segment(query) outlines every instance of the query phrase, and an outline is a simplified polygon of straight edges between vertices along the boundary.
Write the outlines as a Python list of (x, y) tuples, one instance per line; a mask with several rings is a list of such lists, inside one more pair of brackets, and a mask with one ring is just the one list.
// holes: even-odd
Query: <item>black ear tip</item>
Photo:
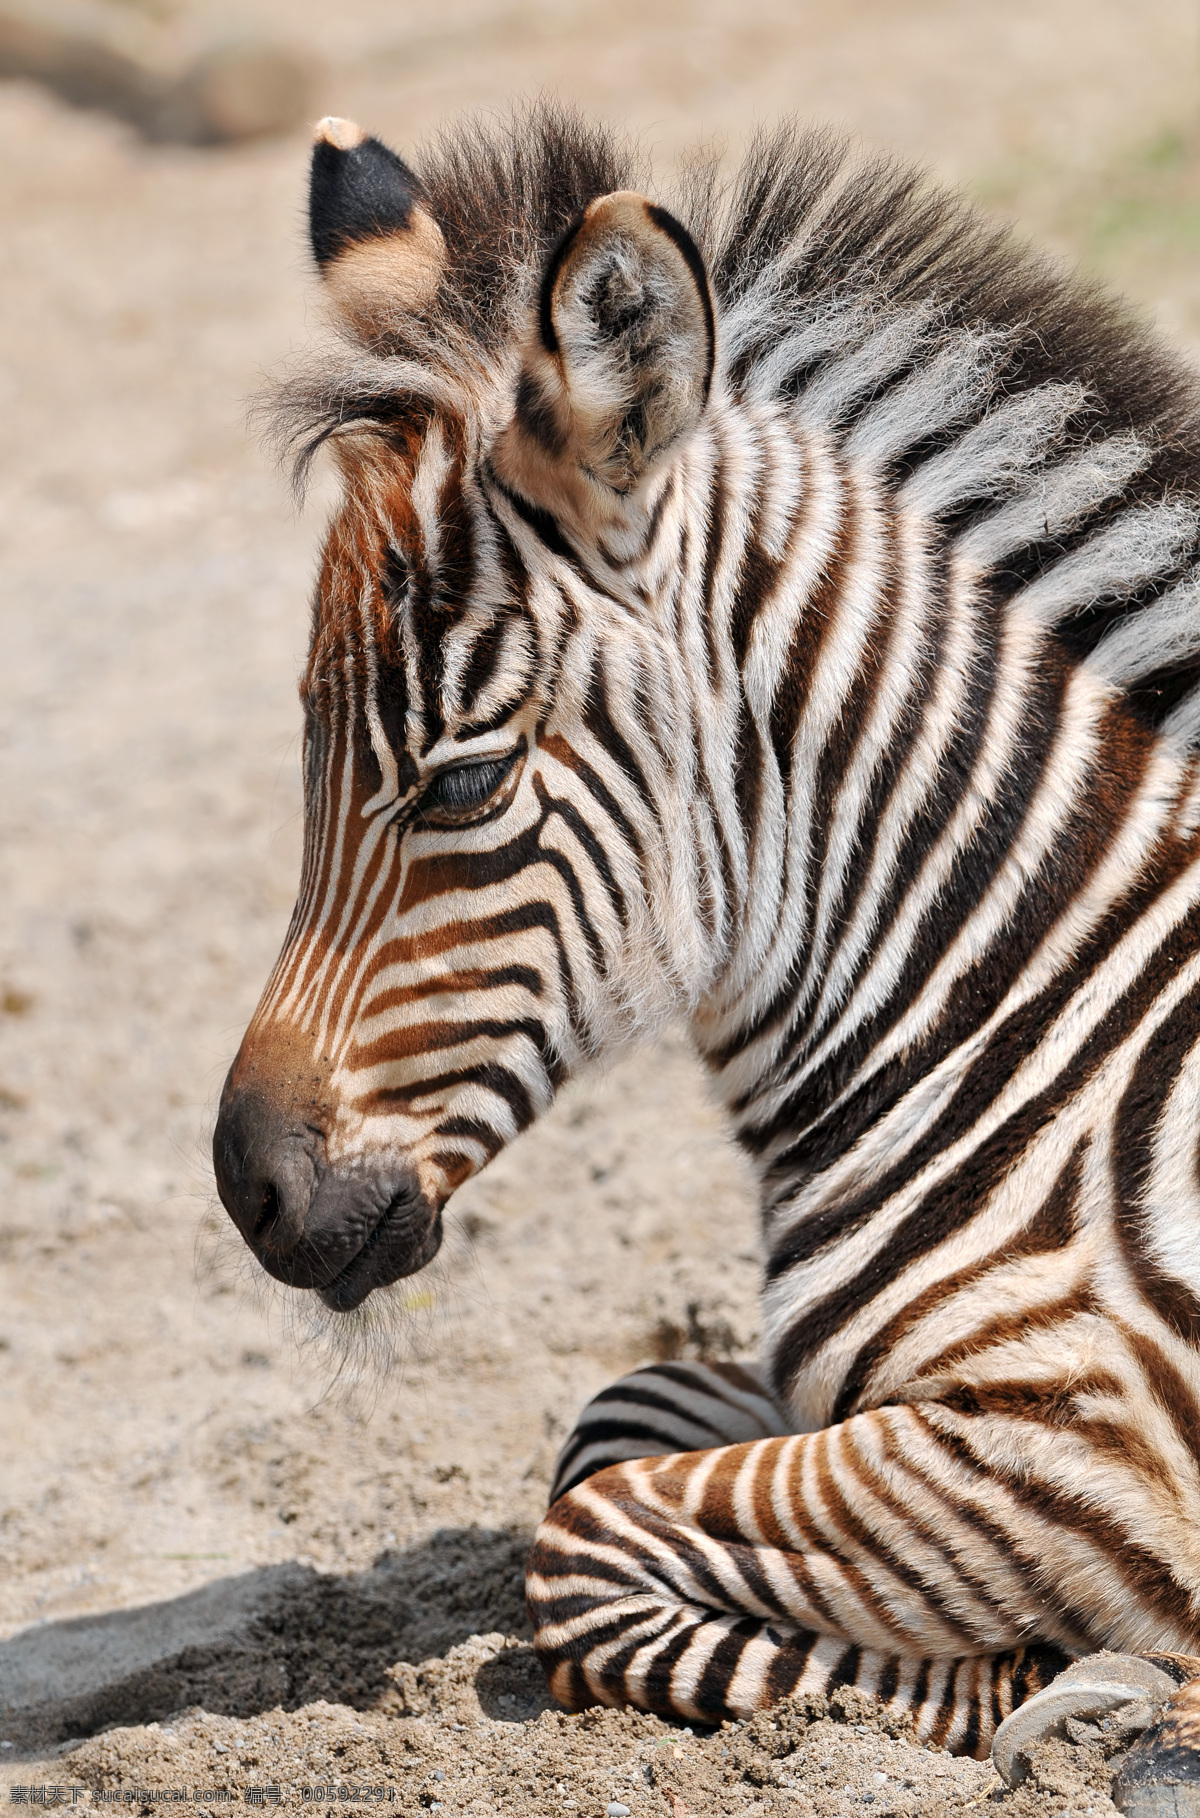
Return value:
[(314, 138), (310, 184), (310, 229), (313, 251), (319, 265), (326, 265), (352, 244), (408, 228), (413, 208), (422, 193), (417, 175), (380, 140), (366, 135), (355, 123), (331, 116), (318, 123)]

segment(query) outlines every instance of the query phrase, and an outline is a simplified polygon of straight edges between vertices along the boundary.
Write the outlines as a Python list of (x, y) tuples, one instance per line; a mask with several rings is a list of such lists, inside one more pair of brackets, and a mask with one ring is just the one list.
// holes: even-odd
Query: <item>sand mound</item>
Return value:
[(770, 1713), (702, 1735), (640, 1713), (600, 1710), (570, 1716), (550, 1705), (532, 1649), (519, 1636), (479, 1635), (418, 1665), (400, 1663), (389, 1671), (390, 1689), (373, 1709), (362, 1711), (324, 1700), (243, 1720), (190, 1709), (168, 1723), (110, 1730), (69, 1751), (56, 1770), (54, 1780), (108, 1793), (133, 1788), (143, 1797), (184, 1786), (214, 1807), (257, 1797), (272, 1804), (384, 1803), (401, 1813), (478, 1813), (610, 1815), (792, 1813), (798, 1818), (826, 1818), (866, 1808), (881, 1814), (949, 1814), (982, 1807), (1014, 1815), (1052, 1810), (1070, 1818), (1114, 1812), (1106, 1791), (1111, 1771), (1098, 1750), (1051, 1743), (1040, 1750), (1028, 1787), (1003, 1796), (990, 1766), (916, 1746), (910, 1727), (856, 1692), (787, 1700)]

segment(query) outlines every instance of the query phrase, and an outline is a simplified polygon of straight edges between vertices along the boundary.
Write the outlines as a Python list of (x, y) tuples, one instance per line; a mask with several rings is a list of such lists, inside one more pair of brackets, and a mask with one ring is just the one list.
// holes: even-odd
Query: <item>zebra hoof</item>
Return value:
[(1112, 1790), (1113, 1804), (1130, 1818), (1200, 1818), (1200, 1679), (1193, 1680), (1176, 1691), (1161, 1714), (1137, 1739), (1122, 1760)]
[(1144, 1656), (1104, 1653), (1081, 1658), (1016, 1709), (996, 1730), (992, 1751), (993, 1766), (1004, 1783), (1011, 1788), (1026, 1778), (1029, 1770), (1028, 1756), (1034, 1746), (1055, 1736), (1072, 1735), (1075, 1740), (1086, 1740), (1088, 1728), (1114, 1713), (1118, 1714), (1107, 1733), (1133, 1736), (1152, 1725), (1159, 1706), (1177, 1690), (1179, 1680)]

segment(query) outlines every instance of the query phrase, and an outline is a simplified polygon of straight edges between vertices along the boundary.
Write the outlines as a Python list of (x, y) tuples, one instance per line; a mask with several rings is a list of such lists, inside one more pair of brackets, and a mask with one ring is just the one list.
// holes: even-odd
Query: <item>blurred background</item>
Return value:
[[(300, 855), (297, 676), (325, 496), (300, 517), (246, 427), (247, 400), (308, 333), (315, 297), (303, 230), (309, 120), (327, 112), (354, 116), (409, 156), (456, 115), (548, 92), (635, 133), (663, 170), (695, 140), (716, 140), (733, 160), (755, 123), (794, 111), (925, 161), (1027, 232), (1126, 291), (1178, 344), (1200, 347), (1200, 9), (1195, 0), (443, 0), (240, 0), (0, 0), (0, 1267), (0, 1641), (64, 1619), (157, 1601), (282, 1560), (360, 1572), (446, 1528), (521, 1526), (537, 1516), (556, 1448), (581, 1401), (636, 1360), (753, 1345), (756, 1266), (750, 1192), (679, 1042), (571, 1089), (551, 1118), (461, 1194), (445, 1261), (403, 1293), (404, 1330), (378, 1341), (401, 1365), (389, 1375), (351, 1355), (330, 1395), (337, 1356), (249, 1280), (212, 1194), (206, 1145), (219, 1085), (288, 922)], [(33, 1720), (38, 1697), (0, 1646), (0, 1734), (61, 1735), (80, 1716)]]

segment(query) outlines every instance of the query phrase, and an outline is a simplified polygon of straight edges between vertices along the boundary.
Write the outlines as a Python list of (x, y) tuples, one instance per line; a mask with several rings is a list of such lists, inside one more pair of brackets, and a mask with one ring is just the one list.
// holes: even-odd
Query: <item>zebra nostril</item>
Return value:
[(251, 1233), (251, 1241), (257, 1244), (265, 1240), (278, 1220), (280, 1212), (280, 1202), (279, 1191), (275, 1184), (269, 1182), (263, 1187), (261, 1205)]
[(374, 1290), (424, 1266), (440, 1245), (442, 1231), (438, 1207), (426, 1199), (414, 1171), (404, 1158), (386, 1157), (376, 1165), (363, 1158), (350, 1165), (330, 1163), (324, 1132), (306, 1106), (280, 1093), (283, 1103), (273, 1102), (257, 1081), (252, 1088), (237, 1087), (230, 1072), (212, 1138), (217, 1188), (231, 1219), (268, 1274), (294, 1288), (318, 1291), (332, 1310), (348, 1313)]
[(324, 1141), (310, 1119), (297, 1115), (290, 1101), (279, 1105), (257, 1086), (246, 1090), (235, 1085), (232, 1072), (225, 1085), (213, 1137), (213, 1160), (219, 1194), (237, 1229), (267, 1269), (284, 1279), (310, 1268), (305, 1243), (319, 1180), (325, 1170)]

